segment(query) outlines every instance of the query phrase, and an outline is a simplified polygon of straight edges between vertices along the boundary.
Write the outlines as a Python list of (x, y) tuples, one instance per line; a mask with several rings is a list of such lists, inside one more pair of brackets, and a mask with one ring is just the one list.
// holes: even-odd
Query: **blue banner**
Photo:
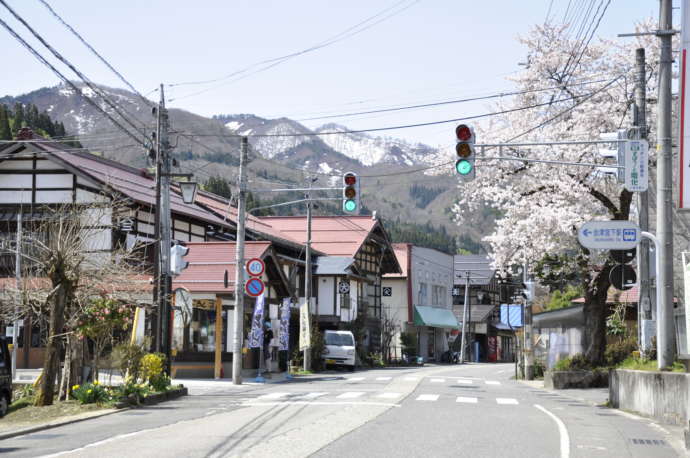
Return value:
[(249, 348), (261, 348), (263, 344), (263, 330), (264, 308), (264, 294), (261, 294), (256, 300), (255, 307), (252, 319), (252, 324), (250, 333), (248, 339), (248, 344)]
[(282, 303), (280, 319), (279, 348), (282, 351), (289, 350), (289, 325), (291, 310), (291, 302), (290, 298), (284, 298)]

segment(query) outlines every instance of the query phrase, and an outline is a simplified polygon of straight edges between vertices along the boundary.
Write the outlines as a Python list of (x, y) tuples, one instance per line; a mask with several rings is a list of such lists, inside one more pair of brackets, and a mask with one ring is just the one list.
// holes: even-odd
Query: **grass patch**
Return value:
[[(627, 358), (616, 367), (619, 369), (624, 369), (648, 371), (659, 371), (657, 360), (650, 360), (633, 357), (632, 356)], [(674, 372), (685, 372), (685, 368), (683, 364), (675, 361), (667, 370)]]
[(51, 406), (39, 407), (33, 406), (33, 398), (21, 398), (12, 403), (7, 415), (0, 421), (0, 430), (5, 428), (12, 429), (19, 427), (45, 423), (65, 417), (71, 416), (87, 412), (101, 410), (108, 407), (95, 404), (88, 404), (82, 405), (77, 401), (69, 400), (71, 401), (57, 402)]
[(294, 372), (294, 375), (313, 375), (314, 373), (313, 371), (307, 370), (299, 370), (296, 372)]

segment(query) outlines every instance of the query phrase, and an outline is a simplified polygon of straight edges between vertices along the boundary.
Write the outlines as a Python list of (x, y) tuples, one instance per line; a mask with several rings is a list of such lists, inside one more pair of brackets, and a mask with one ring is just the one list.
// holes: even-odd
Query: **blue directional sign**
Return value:
[(584, 246), (591, 249), (602, 249), (625, 250), (636, 247), (640, 243), (641, 233), (640, 228), (634, 222), (628, 221), (612, 220), (614, 221), (591, 221), (584, 224), (578, 231), (578, 240)]

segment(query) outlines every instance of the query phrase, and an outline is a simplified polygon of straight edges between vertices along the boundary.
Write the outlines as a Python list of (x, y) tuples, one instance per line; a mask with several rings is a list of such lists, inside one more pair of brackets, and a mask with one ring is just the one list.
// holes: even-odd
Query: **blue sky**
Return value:
[[(504, 78), (518, 69), (526, 54), (515, 38), (546, 18), (550, 0), (504, 0), (479, 2), (464, 0), (425, 0), (417, 1), (375, 0), (323, 1), (207, 0), (191, 2), (178, 0), (116, 1), (48, 0), (52, 7), (118, 69), (142, 94), (154, 90), (159, 84), (214, 79), (241, 69), (253, 63), (302, 50), (333, 36), (391, 6), (412, 6), (352, 37), (232, 83), (166, 88), (171, 106), (208, 116), (219, 113), (251, 113), (266, 117), (288, 116), (294, 119), (493, 93), (512, 87)], [(9, 4), (93, 81), (122, 88), (118, 79), (55, 20), (38, 0), (8, 0)], [(5, 65), (0, 74), (0, 95), (16, 95), (55, 83), (59, 81), (4, 30), (0, 28), (0, 47)], [(482, 113), (491, 109), (485, 101), (421, 110), (338, 119), (305, 121), (311, 128), (331, 120), (358, 129), (447, 119)], [(634, 23), (650, 16), (657, 17), (658, 0), (613, 0), (597, 32), (601, 36), (614, 37), (617, 33), (632, 32)], [(453, 143), (453, 124), (386, 132), (390, 136), (436, 145)], [(561, 20), (569, 3), (579, 5), (588, 1), (553, 0), (552, 16)], [(28, 33), (0, 7), (0, 17), (28, 38)], [(208, 93), (189, 95), (210, 87)]]

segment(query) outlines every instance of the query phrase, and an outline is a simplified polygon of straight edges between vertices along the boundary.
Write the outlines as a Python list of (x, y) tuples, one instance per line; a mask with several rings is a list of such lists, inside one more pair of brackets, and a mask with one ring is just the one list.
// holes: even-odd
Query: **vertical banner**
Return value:
[(279, 347), (279, 351), (285, 351), (289, 350), (289, 325), (291, 310), (291, 302), (290, 298), (284, 298), (283, 301), (280, 312), (280, 320)]
[(308, 303), (306, 300), (300, 307), (300, 335), (299, 342), (300, 350), (304, 350), (310, 346), (310, 331), (309, 308)]
[(690, 118), (688, 111), (690, 108), (690, 88), (687, 81), (689, 69), (688, 66), (688, 52), (690, 48), (690, 7), (685, 0), (681, 4), (681, 33), (680, 56), (680, 114), (679, 137), (679, 175), (678, 179), (679, 187), (679, 196), (678, 205), (680, 209), (690, 209), (690, 153), (687, 149), (688, 141), (690, 141)]
[(254, 311), (252, 319), (251, 331), (248, 340), (248, 344), (249, 348), (262, 348), (263, 342), (263, 327), (264, 305), (264, 299), (265, 295), (263, 294), (257, 297)]

